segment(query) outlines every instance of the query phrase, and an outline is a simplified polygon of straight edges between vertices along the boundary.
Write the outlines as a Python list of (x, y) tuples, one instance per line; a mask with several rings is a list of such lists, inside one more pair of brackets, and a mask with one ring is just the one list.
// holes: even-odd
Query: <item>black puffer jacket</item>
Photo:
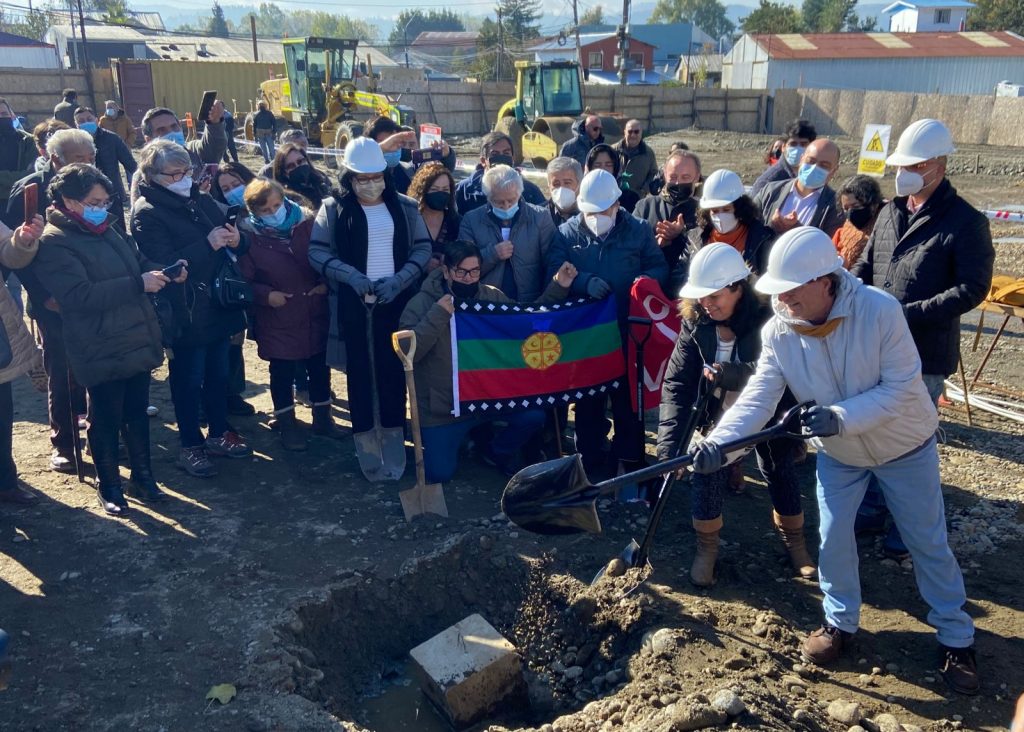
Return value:
[[(694, 319), (683, 316), (683, 326), (668, 364), (662, 388), (657, 445), (658, 459), (665, 459), (674, 455), (690, 416), (691, 407), (697, 398), (704, 365), (715, 363), (718, 348), (716, 323), (703, 316)], [(761, 328), (773, 315), (770, 304), (753, 293), (748, 291), (737, 305), (737, 309), (728, 323), (736, 337), (736, 361), (723, 365), (723, 374), (720, 386), (723, 391), (740, 391), (754, 372), (761, 350)], [(697, 423), (698, 429), (710, 426), (718, 419), (723, 409), (720, 396), (711, 395)], [(787, 389), (778, 407), (777, 415), (796, 402)]]
[[(168, 298), (174, 310), (176, 323), (181, 328), (177, 342), (185, 346), (199, 346), (209, 344), (242, 331), (246, 325), (244, 311), (222, 309), (211, 298), (213, 280), (226, 256), (222, 251), (213, 251), (207, 238), (211, 230), (225, 222), (225, 215), (214, 199), (194, 186), (188, 199), (159, 186), (142, 182), (139, 186), (139, 196), (132, 208), (131, 231), (142, 253), (151, 260), (172, 263), (180, 259), (188, 260), (189, 277), (184, 284), (169, 284), (160, 295)], [(240, 257), (249, 247), (243, 234), (235, 254)]]
[(51, 208), (47, 213), (47, 221), (34, 264), (36, 274), (60, 306), (64, 324), (63, 333), (69, 361), (76, 381), (86, 387), (129, 377), (156, 368), (163, 360), (160, 329), (151, 303), (144, 290), (141, 272), (158, 270), (167, 265), (148, 260), (111, 225), (101, 234), (93, 233), (58, 210)]
[(897, 298), (901, 304), (922, 361), (922, 373), (947, 376), (956, 370), (959, 356), (960, 316), (976, 307), (990, 290), (995, 256), (988, 219), (959, 196), (948, 180), (941, 184), (915, 215), (909, 214), (906, 197), (896, 198), (881, 210), (869, 241), (851, 272), (866, 284), (873, 285)]

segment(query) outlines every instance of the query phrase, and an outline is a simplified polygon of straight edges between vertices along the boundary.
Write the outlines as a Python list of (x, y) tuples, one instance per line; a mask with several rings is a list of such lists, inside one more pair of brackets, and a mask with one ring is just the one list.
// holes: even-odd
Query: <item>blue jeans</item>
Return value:
[(275, 154), (274, 137), (273, 133), (269, 134), (261, 135), (257, 135), (257, 141), (261, 152), (266, 163), (272, 162)]
[(226, 412), (229, 365), (229, 338), (225, 338), (203, 346), (173, 346), (173, 357), (169, 363), (169, 378), (181, 446), (186, 449), (204, 444), (204, 439), (200, 429), (200, 401), (205, 409), (210, 436), (220, 436), (229, 429)]
[(817, 494), (820, 516), (819, 574), (826, 620), (829, 624), (851, 633), (858, 629), (861, 600), (857, 547), (854, 532), (855, 515), (871, 478), (875, 478), (913, 560), (915, 577), (920, 594), (930, 607), (927, 620), (936, 630), (940, 644), (956, 648), (972, 646), (974, 633), (973, 621), (963, 609), (966, 597), (961, 571), (948, 545), (936, 443), (934, 436), (921, 448), (911, 454), (882, 465), (866, 468), (845, 465), (819, 451), (817, 458)]
[(494, 434), (489, 450), (498, 457), (511, 458), (545, 424), (546, 412), (542, 409), (524, 409), (501, 415), (468, 417), (447, 424), (422, 428), (425, 476), (428, 483), (443, 483), (451, 480), (457, 470), (459, 449), (468, 432), (478, 426), (501, 418), (507, 425)]

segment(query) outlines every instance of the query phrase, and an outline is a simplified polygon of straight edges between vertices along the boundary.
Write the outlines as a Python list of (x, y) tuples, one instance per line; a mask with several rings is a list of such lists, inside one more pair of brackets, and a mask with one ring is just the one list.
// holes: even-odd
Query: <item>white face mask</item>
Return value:
[(360, 199), (368, 201), (375, 201), (381, 196), (385, 189), (385, 181), (382, 179), (363, 183), (354, 180), (352, 183), (353, 190)]
[(571, 189), (565, 186), (563, 186), (552, 190), (551, 195), (551, 200), (558, 209), (565, 211), (569, 209), (575, 204), (576, 198), (576, 193)]
[(896, 195), (901, 197), (914, 195), (921, 191), (925, 186), (925, 182), (924, 178), (921, 174), (902, 168), (898, 168), (894, 179)]
[(721, 234), (727, 234), (733, 231), (736, 227), (738, 223), (734, 212), (722, 212), (720, 213), (711, 213), (710, 218), (713, 226), (716, 231)]
[(184, 176), (181, 180), (172, 182), (163, 186), (168, 190), (182, 197), (189, 197), (192, 189), (193, 181), (192, 176)]
[(584, 220), (588, 228), (597, 236), (603, 236), (610, 231), (614, 224), (614, 217), (604, 214), (585, 214)]

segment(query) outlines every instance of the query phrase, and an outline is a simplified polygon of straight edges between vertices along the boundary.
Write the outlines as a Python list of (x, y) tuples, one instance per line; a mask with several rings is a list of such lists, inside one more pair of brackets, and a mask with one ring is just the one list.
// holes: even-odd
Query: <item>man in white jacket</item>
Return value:
[(963, 608), (966, 598), (961, 571), (948, 545), (935, 436), (938, 417), (921, 376), (920, 359), (898, 301), (880, 290), (865, 285), (845, 271), (829, 237), (814, 227), (800, 227), (781, 236), (772, 247), (766, 272), (754, 287), (773, 298), (774, 317), (762, 328), (763, 349), (753, 378), (707, 439), (694, 449), (694, 470), (702, 474), (717, 471), (725, 461), (718, 445), (748, 435), (765, 426), (787, 386), (798, 400), (817, 403), (804, 414), (803, 425), (817, 451), (817, 495), (820, 517), (819, 572), (826, 624), (806, 638), (800, 651), (806, 660), (822, 666), (835, 661), (859, 624), (861, 597), (854, 523), (857, 510), (872, 475), (876, 478), (911, 554), (919, 591), (930, 607), (927, 621), (937, 629), (943, 677), (955, 692), (977, 694), (979, 683), (973, 650), (974, 624)]

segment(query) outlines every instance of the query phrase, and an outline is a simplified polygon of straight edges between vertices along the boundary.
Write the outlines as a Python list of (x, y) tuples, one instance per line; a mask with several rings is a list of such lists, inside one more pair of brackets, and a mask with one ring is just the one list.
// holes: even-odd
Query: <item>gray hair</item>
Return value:
[(67, 155), (73, 150), (87, 149), (92, 151), (93, 156), (95, 156), (95, 145), (92, 137), (88, 132), (78, 129), (64, 129), (54, 132), (48, 139), (46, 145), (46, 151), (49, 156), (55, 157), (63, 164), (67, 162)]
[(489, 200), (491, 195), (505, 189), (515, 188), (519, 196), (522, 196), (524, 188), (523, 180), (519, 172), (507, 165), (498, 165), (490, 168), (484, 172), (482, 179), (482, 189)]
[(575, 176), (578, 184), (582, 180), (583, 174), (583, 169), (580, 163), (576, 159), (566, 156), (560, 156), (551, 160), (546, 167), (546, 171), (549, 182), (552, 175), (567, 171), (571, 171)]
[(139, 171), (146, 182), (153, 182), (153, 176), (160, 174), (171, 165), (185, 166), (191, 169), (193, 164), (189, 153), (185, 148), (170, 140), (159, 138), (148, 143), (142, 148), (139, 160)]
[(295, 128), (288, 128), (281, 132), (278, 139), (279, 144), (283, 145), (289, 143), (289, 142), (299, 144), (308, 147), (308, 139), (306, 135), (301, 129)]

